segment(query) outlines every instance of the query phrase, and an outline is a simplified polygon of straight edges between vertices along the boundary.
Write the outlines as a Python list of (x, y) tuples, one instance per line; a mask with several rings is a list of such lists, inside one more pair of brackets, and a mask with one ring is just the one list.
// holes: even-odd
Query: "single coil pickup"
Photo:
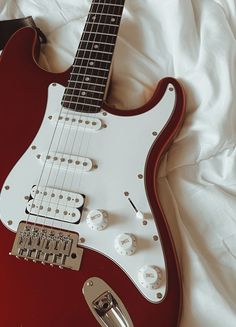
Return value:
[(47, 263), (53, 266), (55, 265), (61, 268), (66, 267), (75, 270), (79, 270), (82, 257), (83, 250), (78, 247), (79, 237), (78, 233), (68, 232), (64, 230), (59, 230), (52, 227), (45, 226), (41, 226), (27, 222), (21, 222), (18, 227), (11, 254), (23, 259), (37, 261), (44, 263)]
[(69, 207), (72, 208), (79, 208), (83, 206), (84, 202), (84, 196), (78, 193), (71, 192), (57, 189), (49, 187), (39, 186), (34, 186), (32, 187), (31, 192), (31, 197), (36, 200), (38, 201), (42, 201), (46, 204), (52, 204), (54, 205), (61, 204), (59, 205), (65, 208)]
[(80, 115), (81, 114), (70, 114), (66, 112), (62, 112), (59, 116), (55, 114), (56, 115), (49, 116), (49, 119), (53, 121), (57, 121), (64, 126), (69, 127), (77, 127), (85, 129), (83, 130), (93, 131), (97, 131), (102, 128), (102, 123), (100, 119), (92, 117)]
[(86, 172), (90, 171), (93, 167), (93, 163), (91, 159), (79, 156), (77, 156), (61, 153), (51, 152), (46, 155), (44, 154), (36, 157), (40, 157), (40, 158), (44, 163), (46, 160), (46, 165), (60, 166), (60, 168), (68, 169), (71, 170), (75, 170), (81, 172)]
[(27, 213), (29, 213), (33, 215), (40, 216), (53, 219), (71, 223), (77, 223), (79, 220), (81, 216), (80, 210), (76, 208), (54, 203), (50, 203), (47, 201), (36, 199), (31, 199), (27, 204)]

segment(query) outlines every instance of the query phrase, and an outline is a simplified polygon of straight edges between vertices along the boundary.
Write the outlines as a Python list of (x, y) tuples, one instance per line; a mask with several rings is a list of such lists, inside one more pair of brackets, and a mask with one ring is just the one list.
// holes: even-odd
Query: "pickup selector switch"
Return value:
[(154, 290), (160, 287), (161, 282), (162, 278), (162, 273), (160, 268), (156, 266), (152, 265), (153, 266), (145, 265), (139, 269), (138, 276), (139, 281), (141, 285), (145, 288), (152, 290)]
[(106, 228), (108, 224), (108, 216), (106, 212), (102, 210), (94, 209), (89, 212), (86, 219), (88, 225), (91, 229), (96, 231), (100, 231)]
[(115, 239), (114, 245), (116, 250), (120, 255), (129, 256), (133, 254), (136, 250), (136, 239), (134, 235), (129, 233), (121, 233), (123, 234), (119, 234)]

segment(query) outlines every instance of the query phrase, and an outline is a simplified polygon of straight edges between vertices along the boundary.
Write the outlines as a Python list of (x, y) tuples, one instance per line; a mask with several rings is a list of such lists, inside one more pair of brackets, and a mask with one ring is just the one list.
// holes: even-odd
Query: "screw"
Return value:
[(142, 220), (144, 221), (142, 222), (144, 226), (147, 225), (147, 221), (146, 220)]
[(37, 149), (36, 148), (36, 146), (34, 145), (30, 148), (33, 150)]
[(173, 87), (169, 87), (169, 91), (174, 91), (174, 88)]
[(93, 281), (88, 281), (87, 284), (87, 286), (91, 286), (89, 287), (93, 286)]
[(6, 187), (5, 185), (5, 190), (9, 190), (10, 188), (11, 187), (7, 185)]
[(141, 179), (143, 179), (143, 175), (142, 174), (138, 174), (138, 178)]
[(13, 224), (13, 221), (12, 220), (8, 220), (8, 224), (9, 226)]
[(127, 192), (124, 192), (125, 197), (126, 196), (129, 196), (129, 192), (125, 191)]
[(157, 132), (155, 131), (153, 131), (152, 134), (153, 136), (157, 136)]
[(157, 293), (157, 298), (160, 299), (162, 298), (162, 294), (161, 293)]
[(154, 241), (158, 241), (158, 239), (159, 239), (157, 235), (154, 235), (153, 238)]
[(103, 112), (103, 116), (107, 116), (107, 112)]

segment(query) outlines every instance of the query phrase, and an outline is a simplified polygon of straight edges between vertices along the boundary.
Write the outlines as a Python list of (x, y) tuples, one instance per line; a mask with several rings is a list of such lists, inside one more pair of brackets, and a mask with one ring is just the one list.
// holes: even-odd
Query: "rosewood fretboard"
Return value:
[(90, 9), (85, 26), (75, 58), (69, 80), (64, 95), (62, 102), (62, 106), (72, 110), (89, 113), (95, 113), (100, 111), (104, 97), (116, 41), (123, 9), (125, 0), (93, 0)]

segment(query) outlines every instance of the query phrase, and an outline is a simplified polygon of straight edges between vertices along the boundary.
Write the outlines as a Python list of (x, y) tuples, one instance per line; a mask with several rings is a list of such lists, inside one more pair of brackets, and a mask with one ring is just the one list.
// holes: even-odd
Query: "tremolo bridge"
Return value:
[(74, 270), (79, 270), (81, 262), (83, 250), (77, 246), (79, 241), (79, 235), (76, 233), (59, 230), (52, 227), (41, 226), (26, 222), (22, 222), (19, 224), (11, 254), (19, 258), (23, 258), (26, 260), (33, 260), (33, 262), (40, 262), (44, 264), (49, 264), (52, 266), (59, 266), (59, 268), (65, 267)]

